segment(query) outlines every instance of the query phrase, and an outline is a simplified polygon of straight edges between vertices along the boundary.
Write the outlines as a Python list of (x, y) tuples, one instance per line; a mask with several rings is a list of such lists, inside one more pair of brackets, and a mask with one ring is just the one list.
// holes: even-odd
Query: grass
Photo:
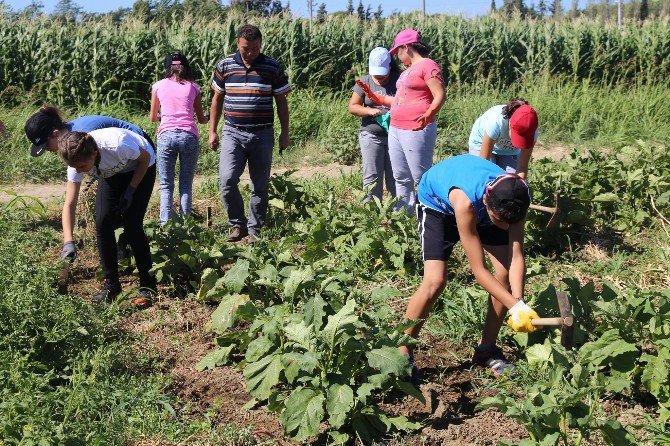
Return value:
[[(640, 139), (650, 141), (670, 141), (670, 90), (659, 86), (600, 87), (564, 80), (541, 78), (509, 88), (495, 89), (485, 86), (451, 87), (447, 88), (447, 100), (438, 119), (437, 158), (465, 151), (471, 126), (478, 116), (491, 106), (517, 96), (525, 97), (538, 111), (540, 120), (540, 143), (547, 145), (562, 145), (592, 147), (618, 147)], [(357, 136), (358, 120), (347, 112), (349, 93), (334, 93), (312, 90), (296, 90), (290, 96), (292, 146), (280, 157), (276, 155), (273, 162), (275, 166), (294, 166), (303, 164), (322, 165), (334, 161), (354, 164), (360, 159)], [(58, 180), (64, 177), (64, 169), (61, 163), (49, 155), (32, 160), (27, 152), (29, 145), (22, 130), (25, 121), (39, 106), (35, 103), (9, 108), (0, 108), (0, 119), (8, 128), (8, 136), (0, 142), (0, 184), (18, 181), (37, 182)], [(64, 110), (67, 118), (91, 114), (107, 114), (137, 124), (151, 135), (155, 134), (157, 124), (148, 122), (147, 111), (129, 109), (117, 106), (91, 106), (86, 108)], [(200, 126), (201, 153), (197, 174), (218, 174), (218, 152), (212, 152), (207, 146), (208, 126)]]
[(55, 290), (58, 266), (44, 260), (44, 252), (55, 253), (54, 246), (58, 244), (55, 231), (48, 221), (35, 223), (26, 222), (20, 212), (3, 208), (0, 214), (0, 231), (4, 234), (0, 243), (0, 416), (0, 437), (4, 445), (29, 444), (107, 445), (124, 444), (130, 439), (154, 438), (163, 443), (195, 438), (194, 444), (225, 444), (251, 435), (245, 430), (237, 430), (230, 426), (223, 429), (214, 427), (206, 416), (194, 417), (180, 411), (177, 398), (164, 392), (170, 381), (169, 377), (153, 371), (152, 358), (137, 354), (133, 346), (135, 339), (118, 327), (118, 322), (125, 312), (115, 305), (103, 309), (92, 307), (83, 300), (58, 294)]

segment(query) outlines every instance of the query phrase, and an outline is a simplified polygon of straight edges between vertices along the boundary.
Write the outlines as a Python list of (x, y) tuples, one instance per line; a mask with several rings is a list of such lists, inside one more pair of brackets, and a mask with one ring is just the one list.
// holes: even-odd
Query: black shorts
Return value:
[[(460, 236), (457, 227), (455, 216), (442, 213), (427, 207), (419, 203), (416, 208), (417, 212), (419, 236), (422, 248), (422, 252), (423, 260), (438, 260), (447, 261), (453, 250), (453, 246), (460, 240)], [(504, 246), (509, 244), (509, 237), (508, 230), (504, 230), (496, 226), (492, 224), (478, 225), (476, 227), (482, 245), (495, 246)]]

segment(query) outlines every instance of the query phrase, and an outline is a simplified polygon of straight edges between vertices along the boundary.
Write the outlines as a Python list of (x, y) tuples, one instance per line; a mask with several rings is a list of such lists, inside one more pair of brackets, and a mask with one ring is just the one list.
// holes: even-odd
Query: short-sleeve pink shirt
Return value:
[(153, 84), (152, 89), (160, 104), (161, 119), (157, 134), (159, 135), (166, 130), (180, 129), (199, 136), (198, 128), (195, 121), (194, 112), (194, 99), (200, 91), (200, 87), (196, 83), (189, 81), (184, 81), (180, 83), (171, 78), (165, 78)]
[[(418, 129), (420, 125), (416, 120), (426, 112), (433, 100), (433, 96), (427, 84), (428, 79), (436, 78), (443, 82), (442, 71), (439, 65), (431, 59), (425, 58), (402, 72), (396, 84), (397, 90), (391, 109), (391, 126), (401, 129), (410, 130)], [(431, 124), (434, 120), (427, 124)]]

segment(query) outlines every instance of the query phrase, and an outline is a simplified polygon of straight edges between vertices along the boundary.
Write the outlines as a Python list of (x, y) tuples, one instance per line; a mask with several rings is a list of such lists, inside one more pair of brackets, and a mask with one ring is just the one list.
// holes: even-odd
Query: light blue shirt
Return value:
[(466, 154), (446, 159), (436, 164), (423, 174), (418, 187), (418, 199), (421, 204), (444, 214), (454, 215), (454, 208), (448, 196), (452, 189), (461, 189), (472, 203), (476, 218), (478, 224), (487, 224), (491, 221), (483, 201), (483, 197), (486, 191), (487, 184), (505, 172), (502, 168), (491, 162), (482, 158)]
[[(498, 105), (490, 108), (475, 121), (470, 134), (468, 143), (470, 150), (481, 150), (484, 134), (486, 134), (495, 142), (494, 146), (493, 153), (499, 155), (517, 155), (522, 151), (514, 147), (511, 142), (509, 132), (509, 121), (503, 117), (502, 112), (504, 105)], [(539, 134), (539, 127), (535, 134), (534, 140), (537, 141)]]

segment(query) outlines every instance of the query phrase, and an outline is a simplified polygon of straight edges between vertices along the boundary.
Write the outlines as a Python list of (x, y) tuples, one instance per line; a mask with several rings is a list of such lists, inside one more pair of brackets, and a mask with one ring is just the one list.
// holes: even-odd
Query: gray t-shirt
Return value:
[[(373, 92), (384, 95), (394, 96), (396, 93), (396, 83), (400, 74), (392, 72), (385, 85), (381, 86), (375, 83), (369, 75), (362, 76), (360, 80), (370, 86)], [(366, 116), (366, 117), (361, 118), (361, 124), (360, 129), (368, 131), (377, 134), (386, 134), (384, 128), (379, 125), (373, 117)], [(377, 107), (365, 94), (359, 86), (355, 84), (352, 90), (364, 99), (364, 106), (369, 107)], [(388, 111), (387, 107), (382, 109)]]

